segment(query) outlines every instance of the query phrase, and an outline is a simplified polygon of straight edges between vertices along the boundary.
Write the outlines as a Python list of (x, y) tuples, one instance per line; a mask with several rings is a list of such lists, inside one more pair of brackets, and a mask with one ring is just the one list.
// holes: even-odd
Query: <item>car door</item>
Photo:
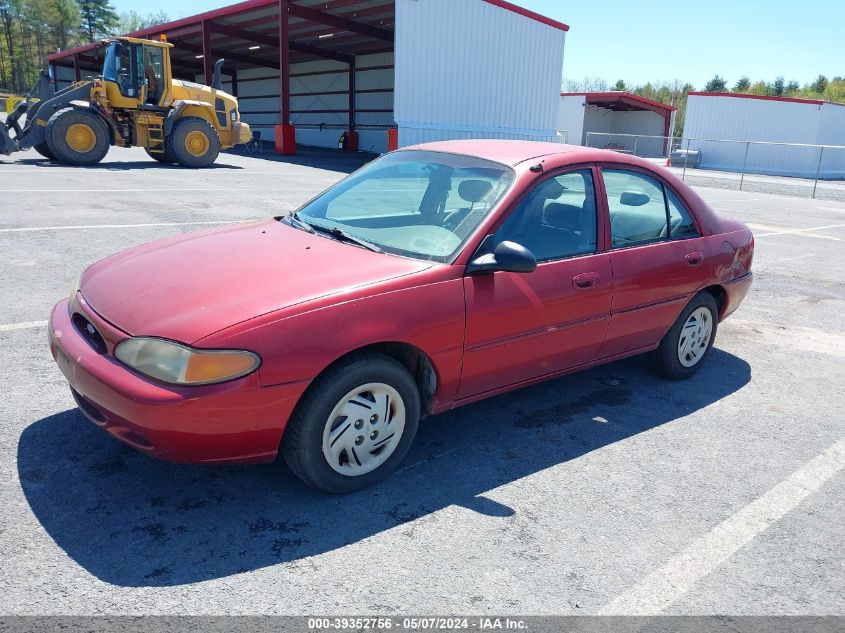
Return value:
[(677, 194), (655, 176), (638, 170), (606, 166), (600, 169), (609, 217), (609, 255), (613, 273), (613, 291), (612, 314), (600, 358), (606, 358), (656, 345), (675, 320), (687, 301), (710, 277), (705, 244), (692, 217)]
[(588, 363), (596, 357), (605, 336), (611, 305), (611, 271), (608, 253), (600, 252), (597, 236), (603, 235), (596, 197), (596, 170), (588, 167), (551, 175), (530, 188), (516, 204), (492, 237), (493, 247), (505, 240), (515, 242), (529, 249), (538, 260), (537, 269), (530, 273), (497, 272), (465, 277), (466, 325), (464, 360), (458, 399), (470, 397)]

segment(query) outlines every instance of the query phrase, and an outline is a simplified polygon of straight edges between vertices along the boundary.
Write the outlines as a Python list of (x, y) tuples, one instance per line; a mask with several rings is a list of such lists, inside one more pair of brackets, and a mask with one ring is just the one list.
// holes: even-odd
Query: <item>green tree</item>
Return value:
[(705, 85), (704, 92), (725, 92), (727, 85), (725, 79), (718, 75), (716, 75), (709, 81)]
[(626, 91), (627, 87), (625, 83), (622, 79), (618, 79), (613, 88), (613, 90), (618, 91)]
[(800, 85), (797, 81), (791, 80), (786, 86), (785, 90), (787, 94), (793, 94), (797, 93), (800, 89)]
[(77, 0), (81, 16), (81, 27), (87, 37), (89, 42), (93, 42), (102, 37), (110, 34), (116, 25), (118, 20), (118, 16), (109, 0)]
[(779, 75), (775, 80), (773, 84), (771, 85), (770, 90), (771, 95), (776, 96), (782, 96), (785, 92), (785, 82), (783, 77)]
[(113, 35), (121, 35), (131, 33), (156, 25), (165, 23), (170, 21), (168, 14), (163, 11), (144, 15), (134, 10), (120, 12), (116, 23), (112, 30)]
[(743, 93), (747, 92), (751, 88), (751, 83), (750, 79), (746, 76), (742, 76), (735, 85), (733, 90), (734, 92)]
[(820, 74), (814, 82), (810, 86), (810, 88), (813, 92), (823, 94), (829, 83), (824, 74)]

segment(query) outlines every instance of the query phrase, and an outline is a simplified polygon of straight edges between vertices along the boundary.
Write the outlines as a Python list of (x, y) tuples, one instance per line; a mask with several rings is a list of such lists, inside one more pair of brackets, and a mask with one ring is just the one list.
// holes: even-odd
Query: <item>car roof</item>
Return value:
[(632, 156), (608, 150), (603, 150), (559, 143), (518, 140), (488, 139), (469, 139), (432, 142), (402, 148), (406, 150), (411, 149), (446, 152), (473, 156), (512, 166), (534, 159), (553, 156), (557, 159), (554, 163), (563, 164), (572, 164), (584, 162), (610, 162), (651, 166), (647, 162)]

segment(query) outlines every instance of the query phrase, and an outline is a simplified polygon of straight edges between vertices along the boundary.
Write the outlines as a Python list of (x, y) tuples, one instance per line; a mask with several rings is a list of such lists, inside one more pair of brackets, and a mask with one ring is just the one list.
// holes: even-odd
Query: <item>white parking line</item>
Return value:
[(31, 322), (25, 322), (13, 324), (0, 325), (0, 332), (19, 330), (28, 329), (33, 329), (43, 327), (47, 325), (47, 321), (33, 321)]
[(791, 229), (767, 225), (749, 223), (748, 226), (753, 229), (770, 230), (767, 233), (755, 234), (755, 238), (765, 237), (779, 235), (801, 235), (809, 237), (813, 237), (823, 239), (828, 239), (836, 241), (842, 241), (841, 238), (831, 237), (833, 236), (812, 235), (813, 232), (836, 228), (844, 228), (845, 224), (840, 224), (828, 225), (816, 227)]
[(9, 228), (0, 229), (0, 233), (23, 232), (68, 230), (127, 228), (155, 227), (168, 226), (214, 225), (254, 221), (249, 219), (243, 220), (207, 221), (163, 223), (116, 224), (56, 226)]
[(764, 494), (744, 507), (700, 538), (683, 551), (602, 608), (598, 613), (602, 615), (657, 615), (692, 588), (694, 584), (715, 570), (727, 559), (797, 506), (845, 467), (845, 438), (835, 443)]

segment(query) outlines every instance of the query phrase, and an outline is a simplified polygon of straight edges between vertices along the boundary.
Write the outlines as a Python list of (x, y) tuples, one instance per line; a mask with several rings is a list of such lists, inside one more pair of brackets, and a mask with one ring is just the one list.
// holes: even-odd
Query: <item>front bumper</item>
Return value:
[(107, 353), (99, 353), (80, 333), (72, 322), (67, 299), (53, 307), (48, 327), (49, 346), (53, 357), (70, 384), (73, 395), (80, 409), (90, 420), (113, 436), (144, 453), (168, 461), (186, 463), (212, 462), (239, 463), (271, 461), (275, 458), (284, 427), (306, 384), (300, 383), (261, 388), (257, 373), (222, 384), (194, 387), (169, 386), (143, 377), (127, 368), (112, 356), (114, 338), (127, 336), (102, 319), (81, 300), (74, 302), (74, 308), (96, 327), (109, 342)]

